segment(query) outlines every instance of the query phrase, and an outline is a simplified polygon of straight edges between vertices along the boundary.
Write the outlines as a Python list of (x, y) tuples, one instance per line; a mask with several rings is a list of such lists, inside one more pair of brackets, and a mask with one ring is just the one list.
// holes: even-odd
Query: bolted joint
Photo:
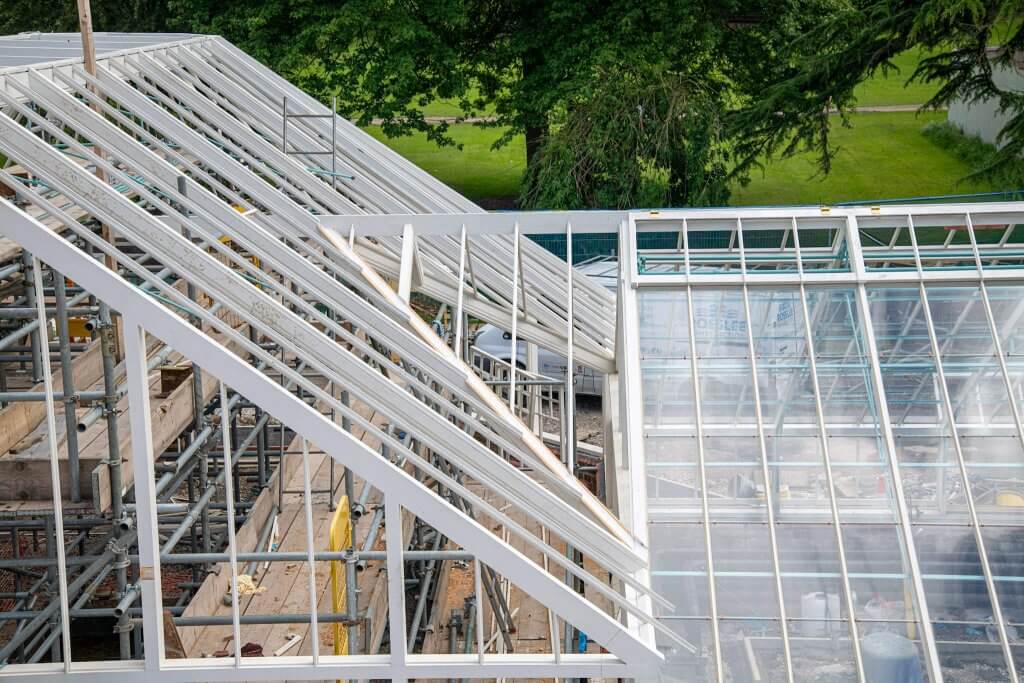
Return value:
[(101, 342), (105, 351), (111, 355), (116, 355), (117, 345), (115, 337), (115, 331), (112, 322), (99, 321), (97, 329)]
[(129, 618), (123, 617), (116, 621), (111, 632), (118, 634), (131, 632), (135, 629), (134, 622)]

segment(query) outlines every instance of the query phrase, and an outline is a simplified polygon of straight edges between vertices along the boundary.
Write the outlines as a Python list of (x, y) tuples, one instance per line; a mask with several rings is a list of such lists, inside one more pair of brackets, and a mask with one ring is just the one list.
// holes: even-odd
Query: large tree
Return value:
[(609, 65), (651, 65), (689, 77), (702, 74), (714, 82), (746, 75), (747, 66), (733, 59), (770, 59), (776, 42), (803, 29), (799, 16), (808, 26), (829, 4), (828, 0), (737, 0), (693, 2), (670, 0), (585, 2), (581, 0), (399, 0), (383, 2), (376, 0), (261, 0), (168, 0), (188, 29), (223, 34), (307, 89), (325, 98), (336, 93), (346, 115), (357, 117), (361, 125), (380, 120), (386, 134), (396, 135), (418, 130), (439, 143), (451, 143), (446, 123), (426, 120), (421, 107), (435, 100), (457, 101), (464, 118), (488, 117), (486, 123), (503, 129), (502, 143), (519, 134), (525, 135), (528, 160), (534, 158), (554, 120), (592, 91), (596, 71)]
[(728, 107), (730, 89), (727, 81), (714, 73), (687, 74), (663, 65), (634, 64), (600, 67), (594, 71), (591, 86), (553, 116), (553, 124), (541, 149), (529, 165), (521, 193), (521, 204), (526, 208), (570, 209), (589, 208), (614, 208), (724, 204), (728, 198), (728, 175), (731, 154), (729, 144), (722, 136), (722, 118)]
[(1024, 151), (1024, 93), (1001, 89), (993, 75), (996, 69), (1010, 66), (1024, 54), (1024, 7), (1019, 0), (844, 0), (818, 26), (787, 46), (780, 46), (779, 58), (754, 64), (749, 81), (757, 93), (731, 119), (730, 131), (745, 154), (738, 165), (809, 149), (817, 154), (821, 171), (828, 173), (835, 150), (830, 137), (830, 118), (838, 114), (846, 124), (846, 113), (856, 104), (855, 87), (878, 71), (886, 72), (893, 68), (892, 57), (916, 47), (928, 55), (913, 73), (906, 75), (909, 81), (936, 83), (937, 91), (924, 108), (942, 108), (954, 101), (995, 100), (1008, 119), (1000, 133), (1000, 151), (993, 156), (986, 170), (995, 173), (1019, 162)]

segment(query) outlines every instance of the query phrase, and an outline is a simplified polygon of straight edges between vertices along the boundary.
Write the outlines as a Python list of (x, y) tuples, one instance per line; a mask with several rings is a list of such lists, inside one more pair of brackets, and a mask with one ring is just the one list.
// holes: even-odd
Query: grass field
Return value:
[(475, 200), (516, 197), (525, 166), (525, 143), (521, 137), (497, 151), (491, 149), (492, 144), (500, 135), (500, 131), (493, 128), (484, 128), (468, 124), (452, 125), (450, 130), (453, 138), (463, 146), (461, 150), (451, 147), (439, 147), (421, 134), (391, 139), (384, 137), (378, 127), (368, 127), (368, 132), (414, 163), (468, 197)]
[(735, 205), (798, 204), (835, 203), (845, 201), (896, 198), (987, 191), (993, 188), (983, 184), (960, 181), (970, 170), (966, 164), (922, 135), (921, 130), (928, 122), (945, 120), (945, 113), (916, 114), (912, 112), (868, 113), (851, 115), (852, 128), (834, 127), (833, 137), (840, 150), (828, 177), (817, 176), (814, 156), (803, 154), (789, 159), (768, 163), (764, 174), (754, 170), (747, 188), (734, 188), (731, 203)]
[[(748, 187), (734, 187), (731, 203), (735, 205), (810, 204), (988, 191), (992, 188), (980, 183), (959, 182), (970, 171), (964, 163), (923, 136), (920, 130), (930, 122), (945, 120), (943, 113), (854, 113), (851, 128), (836, 127), (833, 137), (840, 149), (829, 177), (816, 176), (817, 168), (813, 156), (804, 154), (767, 164), (765, 172), (754, 170)], [(420, 135), (388, 140), (388, 144), (398, 152), (468, 197), (477, 201), (515, 197), (524, 168), (524, 151), (522, 138), (497, 151), (491, 151), (491, 144), (499, 136), (499, 131), (468, 125), (452, 126), (452, 134), (463, 146), (462, 151), (451, 147), (440, 148)], [(380, 129), (370, 128), (370, 133), (381, 139)]]
[(855, 89), (855, 94), (857, 99), (856, 106), (916, 105), (925, 103), (932, 97), (938, 88), (937, 84), (906, 83), (916, 68), (924, 53), (919, 50), (908, 50), (892, 60), (897, 69), (885, 75), (878, 71), (875, 76)]
[[(852, 128), (834, 127), (834, 141), (841, 147), (829, 177), (818, 177), (814, 156), (805, 154), (768, 163), (764, 172), (754, 171), (748, 186), (733, 188), (732, 205), (809, 204), (977, 192), (995, 189), (981, 183), (961, 182), (969, 170), (965, 163), (923, 136), (920, 130), (930, 122), (944, 120), (945, 113), (875, 112), (851, 115)], [(377, 127), (368, 128), (370, 133), (459, 192), (477, 201), (507, 203), (517, 195), (525, 164), (524, 144), (521, 137), (497, 151), (490, 148), (500, 134), (499, 130), (458, 123), (449, 129), (462, 148), (438, 147), (421, 135), (385, 139)], [(857, 89), (859, 107), (924, 103), (935, 89), (917, 84), (905, 89), (904, 84), (920, 59), (920, 52), (909, 52), (894, 60), (901, 71), (884, 77), (880, 74)], [(458, 108), (451, 104), (434, 103), (424, 110), (432, 116), (458, 115)]]

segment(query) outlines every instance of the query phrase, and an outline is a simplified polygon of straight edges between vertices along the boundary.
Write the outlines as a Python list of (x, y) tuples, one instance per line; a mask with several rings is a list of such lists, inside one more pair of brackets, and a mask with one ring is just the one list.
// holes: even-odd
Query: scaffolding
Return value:
[[(19, 417), (1, 466), (33, 477), (11, 477), (4, 519), (12, 555), (0, 564), (14, 579), (0, 650), (5, 675), (98, 672), (111, 676), (221, 677), (230, 664), (242, 679), (443, 678), (623, 675), (657, 666), (662, 655), (625, 615), (671, 634), (624, 592), (647, 595), (645, 550), (590, 488), (573, 475), (572, 374), (554, 379), (500, 360), (473, 369), (472, 329), (483, 321), (510, 326), (535, 359), (538, 344), (609, 372), (614, 341), (613, 296), (520, 235), (462, 237), (471, 289), (436, 278), (449, 238), (410, 235), (403, 245), (327, 229), (322, 215), (479, 210), (218, 38), (99, 35), (96, 74), (87, 73), (75, 59), (13, 65), (0, 73), (3, 208), (5, 314), (12, 325), (0, 397)], [(350, 548), (327, 550), (326, 521), (338, 501), (347, 501), (354, 526)], [(93, 654), (76, 634), (84, 623), (113, 624), (118, 654)], [(324, 599), (327, 563), (343, 565), (349, 589), (341, 612)], [(412, 311), (413, 293), (450, 311), (441, 338)], [(549, 623), (538, 644), (521, 619), (542, 604)], [(339, 623), (348, 635), (348, 652), (337, 656), (320, 641)], [(387, 259), (395, 247), (400, 255), (394, 286), (367, 259)], [(450, 666), (432, 658), (446, 640), (468, 655)], [(555, 289), (535, 287), (538, 277), (578, 293), (577, 313)], [(570, 639), (585, 633), (593, 647), (581, 653)], [(446, 607), (457, 597), (467, 609), (452, 619)], [(46, 52), (47, 36), (21, 39)], [(452, 576), (467, 571), (469, 584), (456, 587)], [(507, 254), (514, 262), (475, 256)]]

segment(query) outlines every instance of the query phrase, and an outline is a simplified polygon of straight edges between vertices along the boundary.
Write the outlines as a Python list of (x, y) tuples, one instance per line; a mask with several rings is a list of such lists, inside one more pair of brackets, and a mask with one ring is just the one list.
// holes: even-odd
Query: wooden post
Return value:
[(85, 68), (86, 72), (94, 76), (96, 72), (96, 66), (95, 47), (93, 39), (92, 21), (90, 5), (90, 0), (77, 0), (80, 27)]
[[(96, 76), (96, 56), (91, 13), (90, 0), (77, 0), (84, 66), (86, 72), (92, 76)], [(120, 361), (123, 357), (123, 345), (122, 326), (120, 316), (111, 316), (114, 329), (115, 351), (115, 358)], [(115, 243), (115, 237), (109, 225), (102, 223), (101, 228), (102, 238), (112, 245)], [(106, 266), (112, 270), (117, 271), (117, 262), (108, 254), (104, 259)], [(102, 169), (97, 168), (96, 174), (103, 182), (107, 181), (106, 175)], [(95, 147), (95, 153), (102, 158), (103, 154), (101, 148)], [(90, 85), (89, 90), (99, 97), (100, 93)], [(102, 115), (98, 106), (92, 105), (93, 110)]]

